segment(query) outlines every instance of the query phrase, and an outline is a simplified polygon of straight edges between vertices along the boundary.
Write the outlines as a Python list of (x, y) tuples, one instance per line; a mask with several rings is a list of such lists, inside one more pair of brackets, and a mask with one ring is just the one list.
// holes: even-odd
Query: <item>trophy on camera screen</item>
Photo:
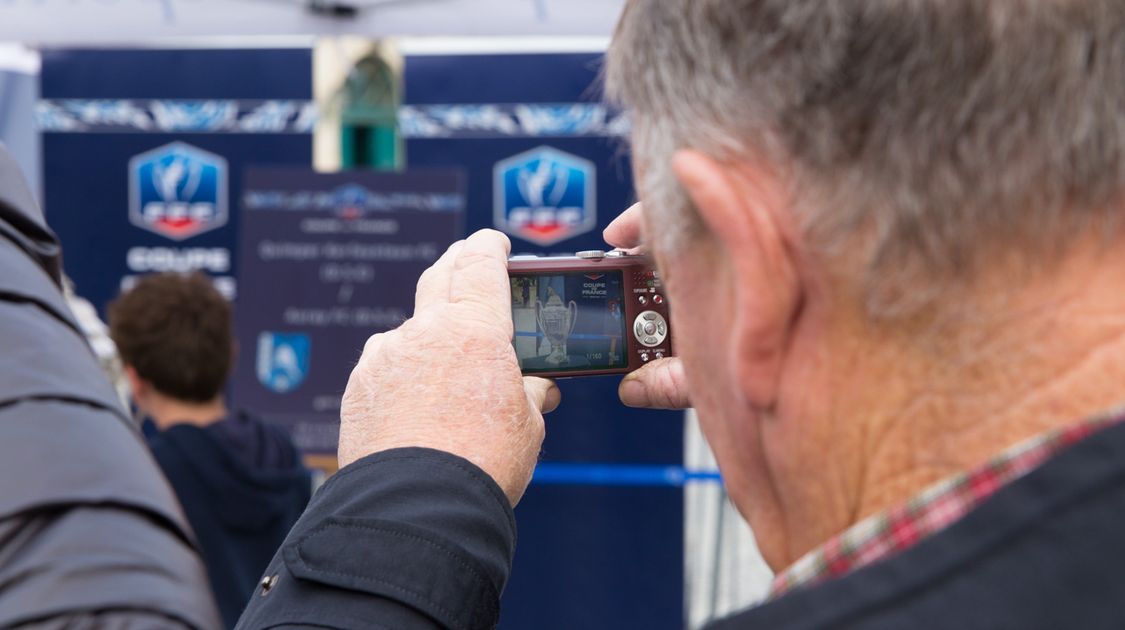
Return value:
[(577, 318), (577, 303), (572, 300), (566, 306), (553, 288), (548, 288), (549, 295), (545, 306), (540, 300), (536, 300), (536, 320), (551, 346), (551, 351), (544, 361), (550, 365), (560, 365), (570, 362), (566, 349), (566, 343), (575, 326)]

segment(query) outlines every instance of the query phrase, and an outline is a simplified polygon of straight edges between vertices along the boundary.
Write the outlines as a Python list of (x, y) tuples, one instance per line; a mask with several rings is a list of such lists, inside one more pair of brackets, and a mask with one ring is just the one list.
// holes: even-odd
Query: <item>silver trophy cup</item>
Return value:
[(551, 346), (551, 351), (544, 360), (546, 364), (555, 366), (568, 363), (569, 359), (566, 349), (566, 342), (575, 327), (577, 316), (577, 305), (575, 301), (571, 301), (566, 306), (557, 294), (552, 289), (545, 306), (540, 300), (536, 300), (536, 320)]

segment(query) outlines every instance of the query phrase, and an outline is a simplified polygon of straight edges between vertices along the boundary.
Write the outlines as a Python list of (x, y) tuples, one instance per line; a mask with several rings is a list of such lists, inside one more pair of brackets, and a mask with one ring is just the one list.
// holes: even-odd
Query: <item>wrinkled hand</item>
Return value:
[[(678, 357), (669, 357), (648, 363), (627, 375), (619, 385), (619, 397), (626, 406), (664, 409), (683, 409), (691, 406), (682, 364)], [(607, 243), (630, 253), (643, 253), (643, 204), (637, 203), (618, 216), (604, 231), (603, 236)]]
[(427, 447), (452, 453), (473, 462), (497, 482), (514, 507), (528, 487), (544, 436), (543, 413), (553, 410), (559, 403), (560, 393), (551, 380), (522, 376), (512, 344), (513, 330), (507, 260), (510, 244), (507, 237), (496, 231), (483, 230), (453, 245), (418, 281), (414, 317), (397, 329), (370, 337), (349, 380), (342, 402), (338, 459), (341, 467), (370, 454), (398, 447)]

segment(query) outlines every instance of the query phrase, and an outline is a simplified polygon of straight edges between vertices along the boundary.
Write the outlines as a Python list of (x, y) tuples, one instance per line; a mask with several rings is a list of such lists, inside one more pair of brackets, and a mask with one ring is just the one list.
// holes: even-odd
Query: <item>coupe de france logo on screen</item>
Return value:
[(227, 192), (227, 161), (222, 157), (182, 142), (174, 142), (132, 157), (129, 163), (130, 220), (134, 225), (174, 240), (180, 241), (223, 226), (228, 221)]
[(541, 146), (498, 162), (494, 168), (494, 223), (497, 228), (511, 235), (544, 246), (550, 245), (588, 232), (596, 228), (595, 170), (592, 161), (546, 146)]

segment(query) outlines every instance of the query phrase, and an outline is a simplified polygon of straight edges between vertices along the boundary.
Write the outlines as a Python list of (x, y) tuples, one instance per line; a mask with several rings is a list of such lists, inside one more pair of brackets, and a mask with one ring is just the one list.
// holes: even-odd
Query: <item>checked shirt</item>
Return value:
[(935, 484), (902, 505), (867, 518), (808, 553), (774, 578), (768, 599), (774, 599), (798, 587), (815, 584), (831, 578), (842, 576), (914, 545), (923, 539), (951, 525), (1003, 487), (1042, 464), (1057, 453), (1097, 431), (1125, 419), (1125, 407), (1098, 415), (1074, 425), (1044, 433), (1013, 446), (978, 468), (953, 476)]

